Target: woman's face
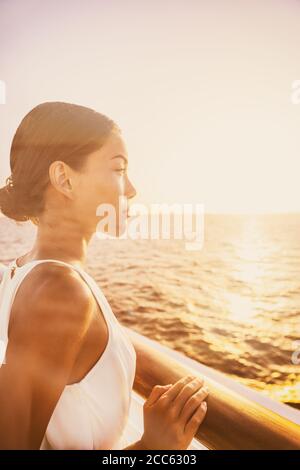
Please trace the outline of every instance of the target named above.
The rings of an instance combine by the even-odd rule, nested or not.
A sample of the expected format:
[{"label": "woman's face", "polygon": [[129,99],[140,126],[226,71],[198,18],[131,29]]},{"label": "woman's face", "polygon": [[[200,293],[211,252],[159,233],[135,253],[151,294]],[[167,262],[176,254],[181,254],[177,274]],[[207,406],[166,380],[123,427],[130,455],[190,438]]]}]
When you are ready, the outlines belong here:
[{"label": "woman's face", "polygon": [[[90,228],[99,229],[104,233],[114,236],[121,236],[125,229],[127,216],[128,204],[128,200],[136,195],[135,189],[129,180],[127,172],[128,156],[125,144],[120,134],[113,131],[104,145],[98,150],[88,156],[83,169],[75,174],[74,187],[74,204],[76,212],[82,222]],[[113,224],[107,223],[109,213],[113,220]],[[101,206],[103,204],[108,206]]]}]

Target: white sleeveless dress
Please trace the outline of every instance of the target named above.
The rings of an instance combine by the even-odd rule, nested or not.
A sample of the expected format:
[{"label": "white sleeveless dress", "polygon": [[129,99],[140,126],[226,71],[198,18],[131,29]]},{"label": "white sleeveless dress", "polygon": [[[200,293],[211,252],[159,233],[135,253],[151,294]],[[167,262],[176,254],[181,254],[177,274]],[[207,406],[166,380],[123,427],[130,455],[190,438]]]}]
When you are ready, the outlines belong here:
[{"label": "white sleeveless dress", "polygon": [[[7,336],[11,306],[18,288],[25,277],[34,267],[41,263],[52,262],[58,263],[76,270],[88,285],[98,302],[107,324],[109,335],[107,346],[99,360],[80,382],[65,387],[57,403],[46,430],[40,449],[78,449],[82,450],[97,449],[122,449],[129,444],[124,432],[127,423],[136,368],[136,353],[132,343],[125,330],[115,316],[104,294],[92,277],[88,274],[78,265],[71,265],[61,261],[48,259],[32,261],[20,267],[16,265],[16,259],[6,266],[0,286],[0,344],[6,345],[8,340]],[[5,346],[4,348],[4,363],[5,361]]]}]

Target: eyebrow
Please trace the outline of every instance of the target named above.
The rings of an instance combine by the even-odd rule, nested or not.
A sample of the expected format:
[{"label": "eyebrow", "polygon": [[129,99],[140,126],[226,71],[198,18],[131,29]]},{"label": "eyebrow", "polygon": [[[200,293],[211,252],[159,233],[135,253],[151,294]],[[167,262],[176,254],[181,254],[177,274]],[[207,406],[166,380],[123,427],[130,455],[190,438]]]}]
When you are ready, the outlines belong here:
[{"label": "eyebrow", "polygon": [[118,158],[122,158],[125,162],[127,165],[128,163],[128,161],[126,157],[121,154],[117,155],[116,155],[111,158],[112,159]]}]

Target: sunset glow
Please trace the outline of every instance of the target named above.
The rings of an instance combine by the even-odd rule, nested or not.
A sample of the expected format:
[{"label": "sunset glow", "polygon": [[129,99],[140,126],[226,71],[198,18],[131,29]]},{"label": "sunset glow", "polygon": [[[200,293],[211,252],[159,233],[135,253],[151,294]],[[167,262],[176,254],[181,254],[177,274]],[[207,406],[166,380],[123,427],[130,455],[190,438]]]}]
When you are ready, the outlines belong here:
[{"label": "sunset glow", "polygon": [[90,106],[112,117],[121,127],[128,146],[129,158],[129,172],[137,188],[137,200],[146,203],[204,203],[207,212],[284,212],[300,210],[299,175],[299,137],[300,105],[292,104],[292,83],[300,77],[299,45],[300,41],[299,17],[300,5],[296,0],[203,1],[129,2],[116,1],[110,2],[91,0],[88,8],[82,9],[82,2],[74,0],[45,2],[30,0],[23,2],[1,1],[0,36],[0,79],[6,83],[6,104],[0,106],[0,183],[9,175],[8,160],[11,138],[22,117],[39,102],[51,100],[68,101]]}]

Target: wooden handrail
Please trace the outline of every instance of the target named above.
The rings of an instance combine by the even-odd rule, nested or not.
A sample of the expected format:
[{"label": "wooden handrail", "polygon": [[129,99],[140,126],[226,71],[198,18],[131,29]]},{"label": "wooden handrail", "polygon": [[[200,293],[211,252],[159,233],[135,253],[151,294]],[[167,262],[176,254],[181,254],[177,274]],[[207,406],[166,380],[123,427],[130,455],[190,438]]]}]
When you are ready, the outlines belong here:
[{"label": "wooden handrail", "polygon": [[[200,427],[195,437],[209,449],[222,450],[234,449],[238,450],[255,449],[259,450],[270,449],[300,449],[300,426],[270,410],[250,400],[209,378],[201,375],[209,389],[208,406],[208,411],[204,422]],[[130,335],[131,330],[127,329],[137,353],[136,374],[133,389],[146,399],[156,383],[162,385],[175,382],[184,376],[191,374],[196,376],[200,375],[192,369],[184,366],[174,359],[137,339],[135,335]]]}]

